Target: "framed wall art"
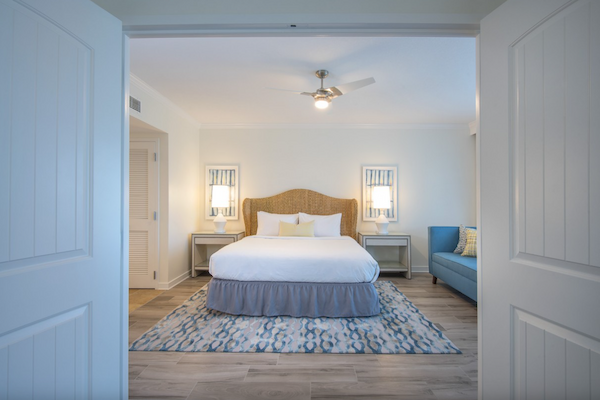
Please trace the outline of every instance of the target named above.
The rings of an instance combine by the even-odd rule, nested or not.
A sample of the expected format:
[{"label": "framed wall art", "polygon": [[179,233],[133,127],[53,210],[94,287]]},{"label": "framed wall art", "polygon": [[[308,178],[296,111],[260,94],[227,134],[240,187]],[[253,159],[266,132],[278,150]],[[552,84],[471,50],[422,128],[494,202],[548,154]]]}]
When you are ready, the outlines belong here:
[{"label": "framed wall art", "polygon": [[[398,205],[397,166],[363,166],[362,177],[362,215],[363,221],[375,221],[382,212],[385,215],[388,221],[398,221]],[[389,190],[389,198],[386,196]],[[381,194],[385,195],[382,200]],[[388,188],[386,190],[381,188]]]},{"label": "framed wall art", "polygon": [[[239,220],[239,167],[234,165],[206,165],[205,190],[205,218],[212,220],[221,212],[226,220]],[[213,195],[219,195],[220,198],[218,202],[213,202]],[[226,199],[222,199],[224,192]]]}]

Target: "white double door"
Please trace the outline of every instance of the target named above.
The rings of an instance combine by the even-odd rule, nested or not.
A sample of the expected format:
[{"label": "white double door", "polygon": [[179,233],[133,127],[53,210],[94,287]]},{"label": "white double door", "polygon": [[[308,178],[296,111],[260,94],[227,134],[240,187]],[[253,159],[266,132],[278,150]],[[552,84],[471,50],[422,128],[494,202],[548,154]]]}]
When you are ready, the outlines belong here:
[{"label": "white double door", "polygon": [[[128,168],[122,125],[124,110],[121,23],[88,0],[0,0],[0,305],[0,398],[42,398],[44,393],[54,393],[56,398],[127,398],[127,235],[125,183],[122,172]],[[509,0],[482,21],[481,44],[481,245],[480,292],[481,395],[484,399],[527,398],[591,399],[600,397],[600,197],[599,0]]]}]

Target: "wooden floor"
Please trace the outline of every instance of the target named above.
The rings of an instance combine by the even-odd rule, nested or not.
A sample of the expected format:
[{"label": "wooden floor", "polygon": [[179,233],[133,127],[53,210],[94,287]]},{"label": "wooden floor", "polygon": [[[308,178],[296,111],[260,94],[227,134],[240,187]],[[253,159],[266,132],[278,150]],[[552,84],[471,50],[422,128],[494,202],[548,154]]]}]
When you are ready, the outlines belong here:
[{"label": "wooden floor", "polygon": [[[468,400],[477,398],[477,309],[474,303],[438,280],[438,285],[433,285],[429,274],[415,273],[411,281],[393,274],[382,275],[379,280],[390,280],[433,322],[461,349],[463,355],[346,355],[324,354],[264,354],[149,352],[129,352],[129,391],[131,399],[225,399],[230,400],[277,399],[293,400],[326,399],[384,400],[393,399],[413,399],[417,400],[452,399]],[[188,298],[211,279],[205,274],[187,280],[130,313],[130,343]]]},{"label": "wooden floor", "polygon": [[161,294],[161,291],[152,289],[129,289],[129,313],[139,308],[155,298]]}]

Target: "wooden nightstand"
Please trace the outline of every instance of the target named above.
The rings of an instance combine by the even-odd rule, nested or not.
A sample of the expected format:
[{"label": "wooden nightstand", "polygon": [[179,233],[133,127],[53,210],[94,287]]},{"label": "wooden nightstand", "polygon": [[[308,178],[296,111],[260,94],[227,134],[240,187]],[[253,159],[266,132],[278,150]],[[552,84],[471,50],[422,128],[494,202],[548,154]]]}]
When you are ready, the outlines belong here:
[{"label": "wooden nightstand", "polygon": [[[411,262],[411,236],[403,233],[391,232],[387,235],[380,235],[375,232],[358,232],[358,242],[363,247],[376,259],[380,267],[381,272],[404,272],[407,279],[412,279]],[[386,255],[381,247],[397,247],[392,252],[394,257],[398,256],[397,260],[389,259],[393,256]]]},{"label": "wooden nightstand", "polygon": [[209,271],[209,259],[212,254],[220,248],[237,241],[241,240],[244,236],[244,231],[232,231],[221,234],[212,232],[202,232],[192,233],[191,239],[192,247],[192,260],[191,277],[197,277],[197,271]]}]

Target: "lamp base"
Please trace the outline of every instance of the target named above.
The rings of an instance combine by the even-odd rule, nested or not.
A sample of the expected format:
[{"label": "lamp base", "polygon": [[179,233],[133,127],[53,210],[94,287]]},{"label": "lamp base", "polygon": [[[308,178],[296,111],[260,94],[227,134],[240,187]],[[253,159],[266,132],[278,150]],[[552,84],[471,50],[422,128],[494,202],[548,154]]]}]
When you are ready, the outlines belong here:
[{"label": "lamp base", "polygon": [[385,216],[384,214],[380,214],[377,218],[375,222],[377,227],[377,233],[381,235],[387,235],[388,233],[388,228],[389,222]]},{"label": "lamp base", "polygon": [[227,221],[221,212],[217,215],[213,221],[215,228],[214,232],[217,233],[226,233],[225,228],[226,223]]}]

